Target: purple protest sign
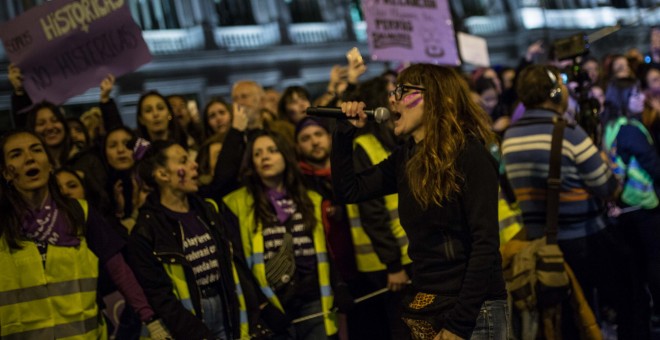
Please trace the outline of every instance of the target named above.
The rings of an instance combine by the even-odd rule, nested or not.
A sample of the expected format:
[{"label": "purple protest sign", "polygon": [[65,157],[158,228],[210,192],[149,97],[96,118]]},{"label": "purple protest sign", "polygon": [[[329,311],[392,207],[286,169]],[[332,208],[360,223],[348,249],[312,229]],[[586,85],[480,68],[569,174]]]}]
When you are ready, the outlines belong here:
[{"label": "purple protest sign", "polygon": [[151,55],[142,37],[140,28],[136,25],[124,0],[54,0],[28,10],[20,16],[0,26],[0,36],[9,59],[21,69],[23,76],[23,85],[34,103],[45,100],[58,104],[99,84],[110,73],[118,76],[132,71],[151,60]]},{"label": "purple protest sign", "polygon": [[368,41],[372,60],[381,60],[415,62],[424,62],[448,65],[460,65],[451,16],[447,0],[362,0],[363,11],[367,27]]}]

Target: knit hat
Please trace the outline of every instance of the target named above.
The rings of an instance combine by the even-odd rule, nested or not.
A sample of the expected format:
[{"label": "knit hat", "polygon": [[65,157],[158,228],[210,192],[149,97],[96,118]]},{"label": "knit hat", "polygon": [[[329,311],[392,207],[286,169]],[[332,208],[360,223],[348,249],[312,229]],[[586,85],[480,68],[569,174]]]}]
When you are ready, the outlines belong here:
[{"label": "knit hat", "polygon": [[330,132],[327,126],[315,118],[309,117],[305,117],[296,124],[295,131],[295,139],[297,142],[297,138],[300,132],[307,127],[312,126],[318,126],[322,128],[327,132],[330,133]]}]

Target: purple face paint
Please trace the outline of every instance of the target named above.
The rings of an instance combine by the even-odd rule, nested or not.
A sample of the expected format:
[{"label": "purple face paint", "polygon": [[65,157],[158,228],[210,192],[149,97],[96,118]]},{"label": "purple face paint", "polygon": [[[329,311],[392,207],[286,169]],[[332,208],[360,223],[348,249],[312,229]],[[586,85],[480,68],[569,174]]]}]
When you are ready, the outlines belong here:
[{"label": "purple face paint", "polygon": [[182,185],[185,181],[185,177],[186,173],[185,169],[181,168],[179,170],[178,168],[177,174],[180,180],[180,182]]},{"label": "purple face paint", "polygon": [[416,91],[411,93],[407,96],[402,99],[402,103],[407,107],[405,108],[411,109],[419,105],[422,100],[423,100],[423,95],[422,97],[421,92]]}]

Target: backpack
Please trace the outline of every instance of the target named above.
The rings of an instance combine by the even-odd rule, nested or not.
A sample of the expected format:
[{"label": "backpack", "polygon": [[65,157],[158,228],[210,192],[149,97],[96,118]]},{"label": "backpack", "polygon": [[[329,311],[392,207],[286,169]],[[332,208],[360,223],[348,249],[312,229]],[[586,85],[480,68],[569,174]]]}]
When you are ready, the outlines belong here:
[{"label": "backpack", "polygon": [[604,140],[604,147],[609,157],[616,166],[613,171],[617,177],[623,184],[623,190],[621,194],[621,201],[629,206],[640,207],[646,209],[653,209],[659,205],[659,201],[655,191],[652,178],[640,165],[635,156],[631,156],[626,164],[623,159],[617,152],[617,136],[622,126],[629,125],[636,127],[645,135],[650,145],[653,145],[653,140],[645,126],[639,121],[625,117],[620,117],[614,121],[608,124],[605,129]]}]

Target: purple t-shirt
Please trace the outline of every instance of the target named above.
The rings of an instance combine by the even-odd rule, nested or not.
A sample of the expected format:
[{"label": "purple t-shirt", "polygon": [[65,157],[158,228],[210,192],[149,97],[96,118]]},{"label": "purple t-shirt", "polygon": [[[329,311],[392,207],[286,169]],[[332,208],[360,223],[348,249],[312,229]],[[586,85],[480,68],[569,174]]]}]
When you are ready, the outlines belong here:
[{"label": "purple t-shirt", "polygon": [[200,289],[213,285],[220,280],[220,273],[217,252],[217,244],[210,232],[204,224],[193,211],[182,213],[167,211],[168,215],[180,222],[183,227],[183,250],[186,260],[191,264],[196,282]]}]

